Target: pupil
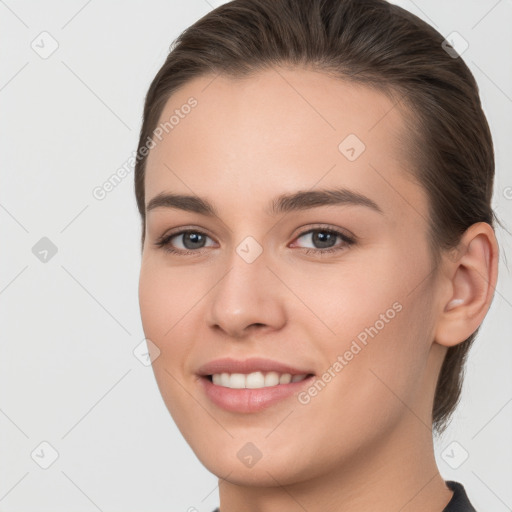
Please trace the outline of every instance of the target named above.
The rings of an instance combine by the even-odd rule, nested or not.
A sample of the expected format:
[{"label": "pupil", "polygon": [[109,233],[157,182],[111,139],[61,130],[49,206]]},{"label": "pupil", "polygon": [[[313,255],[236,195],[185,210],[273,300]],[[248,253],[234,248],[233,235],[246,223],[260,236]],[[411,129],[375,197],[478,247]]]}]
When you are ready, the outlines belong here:
[{"label": "pupil", "polygon": [[[332,242],[335,238],[332,233],[330,233],[325,231],[317,232],[316,236],[314,233],[313,237],[315,244],[319,244],[321,248],[332,247],[332,244],[328,245],[330,240]],[[327,245],[325,245],[326,243],[327,241]]]},{"label": "pupil", "polygon": [[192,245],[192,247],[188,247],[187,241],[189,238],[192,239],[192,244],[194,244],[194,242],[201,242],[202,235],[198,233],[186,233],[184,237],[184,244],[188,249],[192,249],[197,248],[196,246]]}]

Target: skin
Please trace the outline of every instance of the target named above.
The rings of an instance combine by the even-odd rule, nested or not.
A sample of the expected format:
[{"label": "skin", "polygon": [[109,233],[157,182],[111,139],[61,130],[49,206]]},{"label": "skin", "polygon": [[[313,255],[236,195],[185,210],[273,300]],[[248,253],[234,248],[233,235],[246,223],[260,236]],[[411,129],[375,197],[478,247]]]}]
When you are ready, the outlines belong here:
[{"label": "skin", "polygon": [[[191,194],[210,200],[219,213],[212,217],[165,207],[148,210],[140,276],[139,299],[144,333],[161,351],[152,364],[161,394],[180,431],[205,467],[219,477],[221,512],[260,511],[442,511],[452,496],[437,468],[434,456],[431,413],[436,380],[447,348],[465,340],[480,325],[490,305],[497,277],[497,243],[489,224],[476,223],[464,234],[457,257],[445,255],[435,269],[427,251],[427,194],[408,174],[411,164],[403,159],[397,140],[403,128],[402,114],[385,95],[368,88],[350,84],[311,70],[273,68],[242,80],[212,75],[194,79],[170,97],[160,120],[166,120],[193,95],[199,104],[149,152],[146,171],[146,204],[160,192]],[[202,391],[196,373],[199,366],[218,357],[266,357],[323,374],[365,328],[373,325],[396,301],[403,307],[308,404],[301,404],[295,395],[260,412],[247,414],[226,411],[213,404]],[[333,205],[273,216],[265,212],[270,201],[281,194],[346,186],[372,199],[382,210],[382,214],[360,205]],[[305,253],[306,248],[324,250],[307,232],[319,224],[356,236],[356,243],[347,246],[338,236],[333,244],[341,250],[323,256]],[[203,247],[179,236],[173,239],[174,249],[196,251],[198,255],[174,255],[155,245],[158,237],[180,228],[195,229],[208,235]],[[350,162],[337,147],[352,132],[367,146],[357,159]],[[249,264],[235,250],[248,235],[256,239],[264,252]],[[261,459],[250,469],[236,455],[248,441],[261,452]]]}]

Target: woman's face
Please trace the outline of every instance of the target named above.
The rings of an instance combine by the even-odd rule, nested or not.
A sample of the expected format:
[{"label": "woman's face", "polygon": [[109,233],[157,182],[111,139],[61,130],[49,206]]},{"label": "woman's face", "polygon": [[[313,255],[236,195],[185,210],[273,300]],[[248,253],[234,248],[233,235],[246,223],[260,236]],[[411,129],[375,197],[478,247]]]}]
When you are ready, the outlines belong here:
[{"label": "woman's face", "polygon": [[140,278],[139,299],[145,336],[158,348],[153,366],[160,392],[179,429],[204,465],[212,472],[233,482],[276,485],[300,481],[369,459],[400,432],[400,442],[429,432],[431,402],[444,348],[433,342],[436,320],[441,303],[427,243],[427,198],[423,189],[408,177],[408,164],[400,155],[399,135],[403,127],[400,112],[383,94],[311,71],[272,69],[243,80],[211,75],[192,80],[170,98],[160,119],[167,127],[158,131],[148,157],[145,182],[146,228]]}]

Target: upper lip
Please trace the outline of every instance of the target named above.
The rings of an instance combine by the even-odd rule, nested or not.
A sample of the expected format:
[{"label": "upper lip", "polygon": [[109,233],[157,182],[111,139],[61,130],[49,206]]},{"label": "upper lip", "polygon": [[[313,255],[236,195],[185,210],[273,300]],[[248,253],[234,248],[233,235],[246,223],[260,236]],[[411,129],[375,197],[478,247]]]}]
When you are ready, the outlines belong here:
[{"label": "upper lip", "polygon": [[222,373],[239,373],[246,374],[259,371],[264,372],[268,372],[273,371],[279,373],[288,373],[292,375],[297,375],[312,374],[313,372],[307,369],[293,367],[289,365],[273,360],[255,357],[243,360],[239,360],[228,358],[217,359],[209,362],[201,366],[197,372],[200,375],[204,376]]}]

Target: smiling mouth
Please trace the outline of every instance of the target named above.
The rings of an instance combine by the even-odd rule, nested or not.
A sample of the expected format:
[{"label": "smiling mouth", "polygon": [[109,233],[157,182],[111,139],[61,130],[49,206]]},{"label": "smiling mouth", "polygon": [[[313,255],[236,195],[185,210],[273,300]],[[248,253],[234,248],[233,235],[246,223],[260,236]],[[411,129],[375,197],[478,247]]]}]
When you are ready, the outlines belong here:
[{"label": "smiling mouth", "polygon": [[293,375],[289,373],[281,373],[273,371],[267,372],[256,371],[247,374],[241,373],[229,373],[225,372],[208,375],[204,377],[217,386],[233,389],[257,389],[280,386],[280,385],[301,382],[314,374],[299,374]]}]

